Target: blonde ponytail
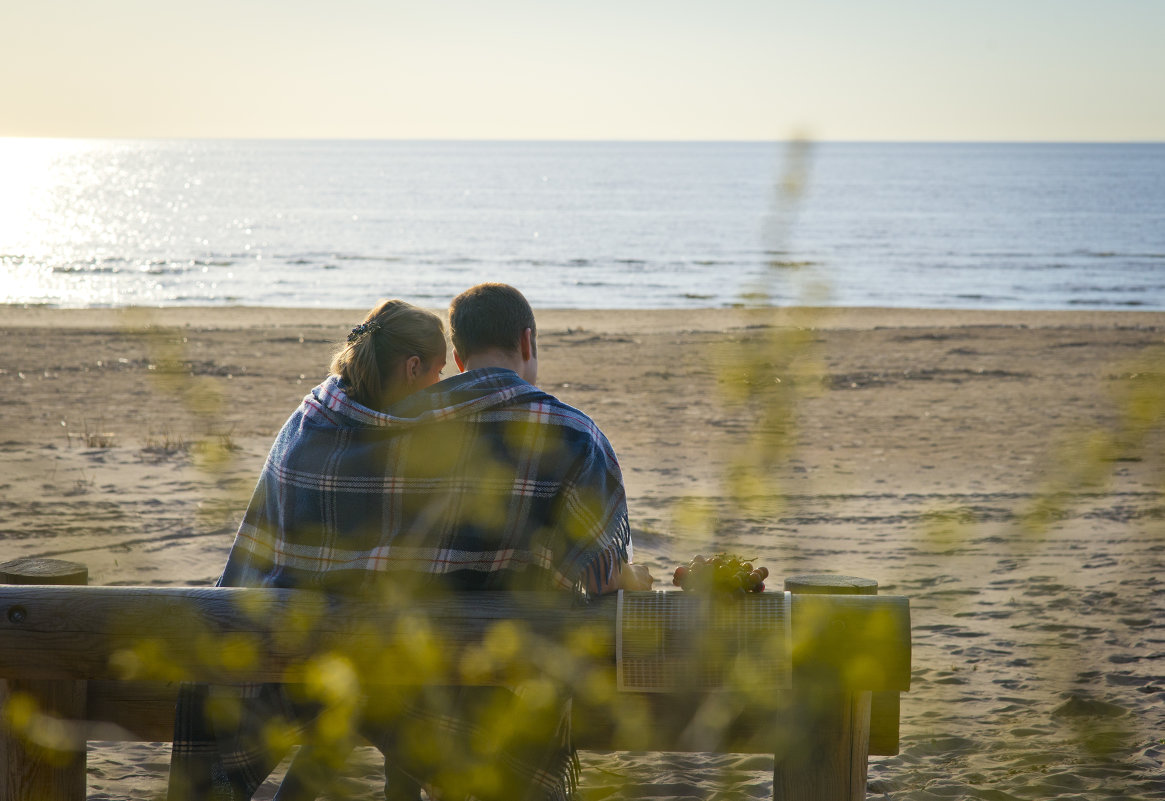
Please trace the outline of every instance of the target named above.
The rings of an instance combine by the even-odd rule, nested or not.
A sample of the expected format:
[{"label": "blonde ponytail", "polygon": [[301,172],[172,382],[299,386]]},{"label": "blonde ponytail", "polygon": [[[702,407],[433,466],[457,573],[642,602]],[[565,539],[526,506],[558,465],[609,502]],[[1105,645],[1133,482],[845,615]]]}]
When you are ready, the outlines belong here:
[{"label": "blonde ponytail", "polygon": [[392,394],[390,382],[399,363],[413,356],[419,357],[425,366],[446,352],[443,324],[435,314],[400,300],[383,300],[366,316],[362,324],[352,329],[347,342],[335,355],[331,364],[331,372],[341,378],[351,398],[362,405],[377,409],[382,408],[384,400]]}]

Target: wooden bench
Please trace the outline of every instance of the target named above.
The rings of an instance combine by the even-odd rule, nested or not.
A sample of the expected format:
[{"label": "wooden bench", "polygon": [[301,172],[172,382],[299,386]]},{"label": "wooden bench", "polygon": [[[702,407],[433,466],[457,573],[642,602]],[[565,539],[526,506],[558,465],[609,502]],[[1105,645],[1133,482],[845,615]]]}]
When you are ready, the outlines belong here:
[{"label": "wooden bench", "polygon": [[[361,675],[366,684],[498,684],[514,681],[514,668],[465,673],[465,659],[503,623],[554,656],[529,667],[570,685],[581,678],[616,685],[620,599],[608,596],[582,607],[555,593],[467,593],[409,602],[404,608],[371,601],[337,600],[302,591],[191,587],[0,586],[0,762],[5,772],[0,801],[85,799],[86,740],[170,741],[178,679],[213,683],[286,681],[311,656],[331,652],[358,655],[400,653],[418,621],[437,622],[446,659],[423,670],[375,671]],[[788,628],[771,634],[789,656],[789,685],[758,694],[755,687],[744,704],[731,691],[715,691],[715,706],[734,710],[713,726],[693,719],[709,693],[689,687],[619,695],[618,705],[650,710],[651,727],[623,727],[609,704],[595,709],[576,691],[573,729],[577,747],[586,750],[682,751],[774,754],[774,799],[865,799],[868,754],[898,753],[898,694],[910,686],[910,627],[908,599],[893,596],[818,594],[831,590],[867,591],[860,582],[791,581],[793,588],[815,592],[787,596]],[[749,595],[725,607],[730,620],[763,600]],[[589,660],[562,650],[585,631]],[[32,713],[40,724],[39,746],[22,737]],[[705,629],[688,632],[699,653]]]}]

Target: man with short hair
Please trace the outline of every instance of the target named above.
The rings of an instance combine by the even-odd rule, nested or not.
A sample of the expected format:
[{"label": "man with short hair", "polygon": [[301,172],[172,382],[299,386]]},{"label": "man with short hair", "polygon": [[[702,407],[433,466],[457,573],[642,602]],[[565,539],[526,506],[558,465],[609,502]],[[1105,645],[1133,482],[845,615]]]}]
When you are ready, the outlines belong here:
[{"label": "man with short hair", "polygon": [[[497,528],[518,531],[534,546],[544,538],[554,538],[553,529],[565,529],[575,546],[592,561],[583,589],[593,593],[621,589],[649,589],[653,580],[644,566],[630,564],[630,539],[625,492],[616,456],[607,439],[589,417],[535,387],[538,368],[535,319],[531,307],[518,290],[502,283],[477,284],[454,299],[450,307],[450,326],[456,364],[463,373],[415,396],[422,403],[438,394],[443,387],[456,385],[458,393],[480,392],[483,407],[476,411],[474,436],[497,443],[511,443],[502,449],[492,448],[477,461],[466,461],[470,472],[487,462],[515,480],[492,500],[500,506],[511,506],[515,497],[530,497],[532,505],[551,488],[558,493],[557,504],[547,504],[537,510],[521,504],[523,518],[507,520]],[[547,586],[563,586],[579,559],[571,557]],[[535,465],[543,485],[528,483],[530,465]],[[520,430],[523,437],[506,436]],[[488,406],[491,420],[482,415]]]}]

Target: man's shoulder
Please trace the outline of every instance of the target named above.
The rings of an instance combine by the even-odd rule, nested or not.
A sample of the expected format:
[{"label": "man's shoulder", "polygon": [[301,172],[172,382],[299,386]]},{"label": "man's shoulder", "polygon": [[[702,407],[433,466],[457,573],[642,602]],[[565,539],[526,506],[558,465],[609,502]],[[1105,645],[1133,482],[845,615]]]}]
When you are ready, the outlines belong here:
[{"label": "man's shoulder", "polygon": [[610,445],[594,420],[583,411],[566,403],[554,395],[525,381],[511,370],[498,368],[480,368],[454,376],[404,401],[404,408],[418,420],[437,425],[482,425],[488,428],[498,424],[515,423],[538,425],[556,430],[559,436],[578,443],[589,442],[610,451]]},{"label": "man's shoulder", "polygon": [[510,370],[495,368],[486,368],[465,373],[449,382],[459,392],[477,392],[489,395],[492,403],[481,407],[477,412],[482,418],[496,419],[500,416],[521,417],[550,425],[561,425],[602,434],[591,417],[579,409],[566,403],[551,393],[526,382]]},{"label": "man's shoulder", "polygon": [[533,421],[549,425],[561,426],[587,433],[597,438],[603,436],[597,424],[589,415],[577,408],[568,404],[551,394],[543,392],[540,396],[523,398],[496,410],[524,416]]}]

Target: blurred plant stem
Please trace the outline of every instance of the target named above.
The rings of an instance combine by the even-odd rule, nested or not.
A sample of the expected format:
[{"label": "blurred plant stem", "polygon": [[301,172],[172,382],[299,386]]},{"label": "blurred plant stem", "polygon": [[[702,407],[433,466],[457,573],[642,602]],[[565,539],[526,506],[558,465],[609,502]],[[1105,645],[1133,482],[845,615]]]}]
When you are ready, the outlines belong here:
[{"label": "blurred plant stem", "polygon": [[[168,425],[163,427],[163,444],[179,442],[191,455],[195,466],[209,478],[211,488],[198,508],[198,516],[204,525],[215,529],[236,521],[246,504],[246,492],[249,488],[232,491],[226,478],[236,465],[237,446],[232,436],[232,425],[227,416],[231,401],[224,385],[227,379],[215,376],[197,375],[190,369],[187,338],[180,329],[167,327],[161,317],[165,310],[130,306],[121,312],[122,327],[128,334],[140,338],[145,344],[152,384],[158,393],[172,398],[175,403],[174,420],[184,418],[194,421],[190,439],[174,433]],[[146,431],[146,446],[157,446],[158,435]],[[248,399],[242,398],[232,402],[245,403]]]}]

